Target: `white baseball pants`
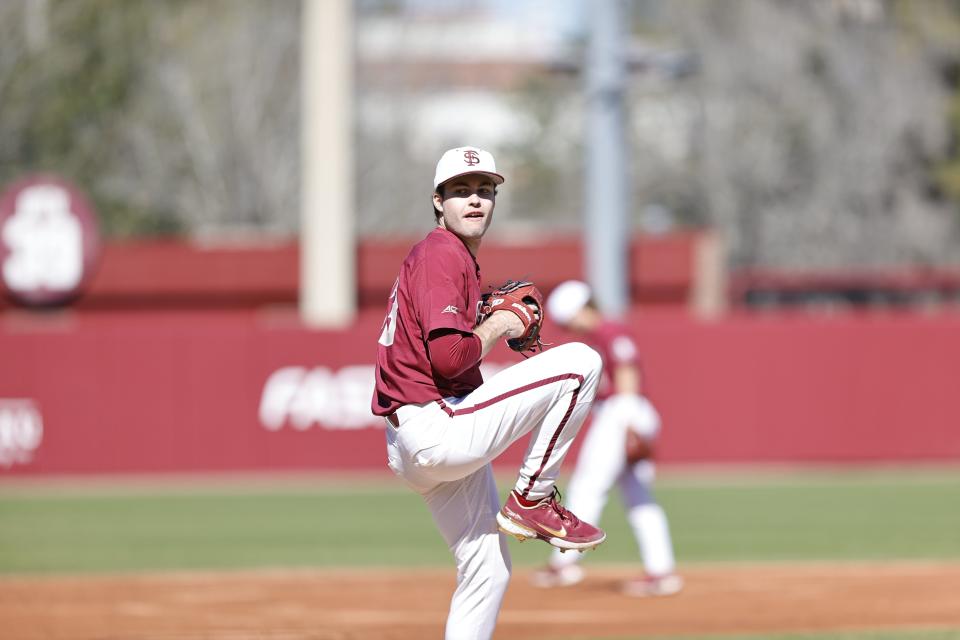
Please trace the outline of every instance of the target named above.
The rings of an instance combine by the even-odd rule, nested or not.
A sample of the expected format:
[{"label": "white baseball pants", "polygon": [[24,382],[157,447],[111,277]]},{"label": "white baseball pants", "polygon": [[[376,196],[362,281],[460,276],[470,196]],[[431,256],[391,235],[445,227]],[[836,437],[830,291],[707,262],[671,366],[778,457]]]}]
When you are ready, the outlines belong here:
[{"label": "white baseball pants", "polygon": [[[660,576],[674,573],[675,561],[667,518],[662,508],[656,503],[652,493],[652,485],[655,475],[654,462],[643,461],[627,467],[625,460],[625,442],[627,429],[633,429],[646,438],[655,438],[660,428],[660,417],[651,403],[643,396],[614,396],[595,406],[594,419],[585,437],[564,501],[566,506],[580,518],[591,523],[598,523],[610,491],[615,483],[619,484],[628,520],[639,548],[645,570],[649,575]],[[555,550],[549,561],[555,566],[569,565],[580,561],[580,554],[562,553]]]},{"label": "white baseball pants", "polygon": [[421,405],[406,405],[396,412],[399,428],[387,421],[386,436],[389,467],[423,497],[438,528],[454,556],[457,567],[457,587],[453,595],[446,625],[446,640],[491,638],[512,568],[505,536],[499,533],[495,519],[501,505],[490,462],[523,435],[531,434],[515,489],[532,501],[551,494],[564,457],[591,407],[601,372],[601,358],[594,350],[580,343],[569,343],[544,352],[497,373],[469,395]]}]

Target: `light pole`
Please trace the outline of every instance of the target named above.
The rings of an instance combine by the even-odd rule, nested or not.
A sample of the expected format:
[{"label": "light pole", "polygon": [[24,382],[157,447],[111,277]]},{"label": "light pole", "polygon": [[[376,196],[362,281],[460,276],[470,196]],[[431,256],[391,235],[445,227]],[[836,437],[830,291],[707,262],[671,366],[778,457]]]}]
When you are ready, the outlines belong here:
[{"label": "light pole", "polygon": [[597,302],[603,313],[621,316],[628,306],[628,249],[630,242],[630,226],[627,219],[629,175],[625,118],[625,87],[627,74],[624,46],[625,13],[622,0],[601,0],[590,3],[590,24],[585,87],[587,103],[586,142],[586,174],[584,223],[586,272]]}]

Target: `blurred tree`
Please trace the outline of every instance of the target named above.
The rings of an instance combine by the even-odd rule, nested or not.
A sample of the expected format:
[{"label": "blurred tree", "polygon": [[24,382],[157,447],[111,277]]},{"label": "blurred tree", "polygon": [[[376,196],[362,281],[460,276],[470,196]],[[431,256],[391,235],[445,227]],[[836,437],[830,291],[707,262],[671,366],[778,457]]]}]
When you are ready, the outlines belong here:
[{"label": "blurred tree", "polygon": [[[680,85],[677,93],[699,105],[697,134],[687,158],[691,187],[704,195],[705,219],[725,232],[734,265],[820,268],[901,264],[935,264],[956,260],[960,226],[951,205],[930,195],[935,164],[949,155],[945,103],[948,95],[937,66],[929,56],[934,47],[929,30],[914,28],[897,3],[874,0],[828,0],[805,3],[760,2],[743,0],[715,3],[693,0],[670,4],[665,26],[701,61],[696,76]],[[943,2],[910,3],[901,3],[926,16],[936,16]]]},{"label": "blurred tree", "polygon": [[954,202],[958,204],[958,215],[960,215],[960,61],[956,61],[949,69],[947,73],[954,91],[950,101],[949,114],[949,119],[951,130],[951,139],[948,153],[941,163],[937,166],[937,183],[939,188]]},{"label": "blurred tree", "polygon": [[[734,265],[810,267],[957,263],[960,230],[960,0],[820,0],[809,2],[742,0],[633,0],[630,136],[634,226],[659,231],[673,224],[707,224],[723,230]],[[0,183],[34,170],[58,171],[91,193],[110,235],[184,233],[196,236],[291,236],[299,225],[299,3],[246,0],[2,0],[0,4]],[[503,39],[504,5],[485,16],[481,4],[419,0],[358,0],[357,167],[361,185],[375,185],[358,193],[358,226],[365,234],[421,233],[431,222],[426,193],[436,156],[444,147],[465,142],[491,147],[511,177],[503,192],[500,230],[575,228],[582,218],[582,81],[550,70],[550,64],[575,69],[578,33],[569,34],[567,46],[529,54],[531,38]],[[471,30],[493,43],[480,53],[457,46],[456,11],[473,6]]]},{"label": "blurred tree", "polygon": [[190,233],[196,235],[294,233],[298,222],[298,26],[299,2],[265,3],[248,0],[203,2],[128,0],[10,0],[0,4],[0,140],[0,182],[32,171],[53,171],[75,181],[91,194],[108,235]]},{"label": "blurred tree", "polygon": [[922,7],[904,0],[898,2],[899,13],[907,28],[916,33],[919,40],[925,44],[931,62],[940,72],[944,85],[950,93],[946,107],[949,136],[949,142],[946,154],[933,162],[936,194],[941,194],[957,205],[956,212],[960,217],[960,0],[943,0],[939,2],[930,2]]},{"label": "blurred tree", "polygon": [[578,79],[564,73],[532,77],[508,97],[511,106],[518,113],[526,114],[530,121],[524,135],[512,139],[497,150],[511,166],[509,189],[504,190],[506,198],[501,216],[510,215],[514,229],[504,231],[511,235],[515,233],[517,224],[540,224],[537,233],[542,234],[547,230],[560,231],[579,228],[583,205],[583,143],[579,120],[583,108]]},{"label": "blurred tree", "polygon": [[104,181],[110,192],[126,201],[168,212],[194,236],[260,238],[266,235],[289,236],[297,231],[299,212],[299,3],[249,0],[209,0],[205,2],[152,2],[150,60],[126,111],[118,121],[123,138]]},{"label": "blurred tree", "polygon": [[151,3],[144,0],[117,3],[110,0],[55,0],[36,2],[25,0],[0,3],[0,102],[3,106],[0,127],[0,184],[29,172],[55,172],[82,185],[91,195],[107,233],[171,231],[177,226],[170,216],[158,215],[156,208],[135,206],[105,189],[101,178],[114,162],[112,155],[122,140],[118,119],[128,108],[138,80],[146,65],[148,26]]}]

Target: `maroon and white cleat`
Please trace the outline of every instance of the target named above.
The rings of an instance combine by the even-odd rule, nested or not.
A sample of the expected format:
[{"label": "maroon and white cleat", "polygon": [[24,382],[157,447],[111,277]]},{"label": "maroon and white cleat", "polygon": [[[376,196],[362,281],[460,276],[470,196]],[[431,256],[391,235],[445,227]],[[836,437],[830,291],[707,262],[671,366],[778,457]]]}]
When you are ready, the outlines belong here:
[{"label": "maroon and white cleat", "polygon": [[519,501],[515,491],[511,492],[497,516],[498,527],[501,531],[522,541],[531,538],[540,539],[562,550],[575,550],[584,551],[595,548],[605,540],[606,536],[601,529],[578,519],[574,514],[562,506],[559,501],[559,492],[555,489],[553,494],[542,499],[531,506],[525,506]]},{"label": "maroon and white cleat", "polygon": [[621,587],[622,592],[626,595],[637,597],[659,597],[673,595],[679,593],[683,589],[684,583],[683,579],[675,573],[661,576],[645,576],[624,582]]},{"label": "maroon and white cleat", "polygon": [[558,565],[547,564],[549,565],[535,571],[531,575],[531,583],[535,586],[541,588],[547,588],[566,587],[576,585],[584,580],[584,571],[578,564]]}]

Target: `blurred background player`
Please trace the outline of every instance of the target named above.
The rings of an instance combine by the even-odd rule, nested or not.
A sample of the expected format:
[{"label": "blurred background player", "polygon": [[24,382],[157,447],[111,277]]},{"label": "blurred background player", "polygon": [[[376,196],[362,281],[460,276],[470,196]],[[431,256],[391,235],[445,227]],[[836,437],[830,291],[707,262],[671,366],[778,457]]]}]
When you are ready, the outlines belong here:
[{"label": "blurred background player", "polygon": [[[618,482],[625,505],[626,514],[640,550],[645,574],[622,584],[624,593],[637,596],[661,596],[675,594],[682,589],[683,579],[675,573],[675,559],[666,515],[651,493],[655,473],[652,452],[661,424],[658,412],[642,394],[642,378],[636,345],[623,324],[603,317],[593,302],[589,285],[579,281],[567,281],[558,286],[547,299],[547,312],[552,321],[581,337],[602,355],[604,369],[594,408],[593,421],[586,436],[568,487],[567,506],[589,522],[598,522],[612,486]],[[582,581],[584,572],[579,563],[581,554],[565,554],[555,549],[546,567],[534,573],[532,579],[535,585],[543,587],[569,586]]]}]

